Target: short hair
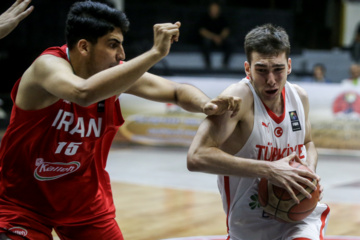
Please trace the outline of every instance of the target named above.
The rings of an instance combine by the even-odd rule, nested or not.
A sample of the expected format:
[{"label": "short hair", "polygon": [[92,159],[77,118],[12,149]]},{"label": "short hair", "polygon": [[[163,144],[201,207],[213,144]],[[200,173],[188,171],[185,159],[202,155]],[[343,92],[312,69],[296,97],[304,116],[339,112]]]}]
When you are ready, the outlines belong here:
[{"label": "short hair", "polygon": [[85,39],[94,44],[96,44],[98,39],[99,38],[114,30],[116,26],[119,27],[124,35],[128,31],[129,27],[129,21],[126,16],[125,13],[100,2],[84,1],[80,2],[77,2],[72,5],[67,16],[66,23],[65,33],[66,41],[68,45],[69,49],[72,49],[80,39]]},{"label": "short hair", "polygon": [[253,52],[257,52],[264,55],[278,55],[285,52],[286,58],[288,58],[290,54],[290,44],[288,35],[285,30],[281,27],[270,24],[264,24],[266,25],[259,26],[253,29],[246,35],[244,45],[245,52],[247,57],[247,61],[251,64],[251,56]]}]

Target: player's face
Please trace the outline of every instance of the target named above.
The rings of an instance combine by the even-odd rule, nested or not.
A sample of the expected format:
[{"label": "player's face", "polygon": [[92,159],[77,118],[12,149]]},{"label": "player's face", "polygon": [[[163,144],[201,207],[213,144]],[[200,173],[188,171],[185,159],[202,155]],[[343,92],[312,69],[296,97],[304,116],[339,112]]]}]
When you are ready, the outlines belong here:
[{"label": "player's face", "polygon": [[118,65],[120,60],[125,60],[125,54],[124,49],[122,44],[124,39],[120,28],[115,28],[115,30],[99,38],[96,44],[91,45],[91,49],[89,57],[89,68],[92,73],[93,74],[112,67]]},{"label": "player's face", "polygon": [[265,102],[272,102],[281,99],[281,92],[287,80],[287,76],[291,71],[291,58],[287,59],[285,53],[282,53],[276,56],[262,55],[254,51],[252,54],[251,66],[248,62],[245,62],[245,70],[251,82],[260,98]]}]

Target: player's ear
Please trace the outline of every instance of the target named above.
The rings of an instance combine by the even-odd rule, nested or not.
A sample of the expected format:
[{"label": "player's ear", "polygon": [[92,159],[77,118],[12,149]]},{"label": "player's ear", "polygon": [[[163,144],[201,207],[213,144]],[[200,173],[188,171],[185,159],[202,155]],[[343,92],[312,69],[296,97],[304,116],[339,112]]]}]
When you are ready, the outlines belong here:
[{"label": "player's ear", "polygon": [[250,63],[247,61],[244,62],[244,67],[246,75],[251,79],[251,78]]},{"label": "player's ear", "polygon": [[77,43],[77,48],[79,52],[83,55],[87,55],[90,49],[90,45],[88,41],[84,39],[80,39]]},{"label": "player's ear", "polygon": [[287,75],[289,75],[290,74],[292,70],[291,63],[292,62],[290,57],[289,59],[288,57],[288,64]]}]

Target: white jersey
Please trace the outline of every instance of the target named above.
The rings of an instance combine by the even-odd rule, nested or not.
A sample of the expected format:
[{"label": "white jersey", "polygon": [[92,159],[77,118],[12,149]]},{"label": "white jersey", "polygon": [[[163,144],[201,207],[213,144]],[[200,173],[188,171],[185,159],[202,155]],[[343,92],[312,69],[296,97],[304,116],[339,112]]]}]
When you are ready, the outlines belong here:
[{"label": "white jersey", "polygon": [[[222,197],[223,205],[227,218],[229,239],[236,240],[283,240],[292,239],[295,237],[306,237],[313,240],[317,239],[321,240],[324,233],[325,221],[326,220],[329,210],[326,204],[319,204],[314,212],[304,220],[298,223],[282,223],[269,217],[261,208],[258,199],[258,188],[259,178],[255,178],[228,176],[218,176],[218,183],[220,192]],[[271,110],[266,107],[256,93],[249,80],[245,78],[241,81],[245,81],[252,91],[254,98],[254,123],[252,132],[244,146],[235,156],[259,160],[272,161],[278,160],[289,155],[295,151],[302,161],[306,161],[306,149],[304,145],[305,133],[305,112],[300,98],[296,90],[288,81],[283,89],[282,94],[284,101],[284,110],[281,116],[275,115]],[[294,225],[299,225],[295,231]]]}]

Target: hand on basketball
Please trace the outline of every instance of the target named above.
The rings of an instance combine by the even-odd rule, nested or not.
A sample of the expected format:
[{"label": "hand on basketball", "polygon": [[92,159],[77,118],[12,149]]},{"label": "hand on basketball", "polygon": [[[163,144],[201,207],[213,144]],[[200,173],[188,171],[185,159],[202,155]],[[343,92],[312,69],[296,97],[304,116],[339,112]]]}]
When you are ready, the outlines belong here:
[{"label": "hand on basketball", "polygon": [[177,42],[179,38],[180,33],[179,29],[181,25],[180,21],[175,23],[176,24],[169,23],[159,24],[155,24],[153,28],[154,34],[154,44],[153,48],[159,52],[161,56],[165,56],[169,53],[171,44],[175,41]]},{"label": "hand on basketball", "polygon": [[320,195],[319,196],[319,203],[322,199],[323,197],[323,193],[324,187],[319,183],[321,182],[318,182],[319,186],[319,191]]},{"label": "hand on basketball", "polygon": [[33,11],[34,7],[32,6],[28,8],[27,8],[31,1],[32,0],[17,0],[9,9],[2,14],[0,16],[0,39],[3,38],[9,34],[19,23],[19,22],[25,18]]},{"label": "hand on basketball", "polygon": [[309,171],[295,168],[290,166],[290,161],[294,161],[301,162],[298,156],[294,153],[284,158],[274,162],[272,162],[274,166],[273,171],[268,179],[271,183],[287,190],[290,195],[296,202],[300,202],[292,188],[296,189],[298,191],[304,195],[308,198],[311,198],[311,194],[306,191],[307,190],[299,184],[303,184],[315,190],[317,187],[307,178],[320,180],[320,177],[314,173]]},{"label": "hand on basketball", "polygon": [[[318,178],[317,181],[318,181],[319,189],[319,193],[320,193],[319,197],[319,201],[321,201],[323,197],[323,192],[324,188],[323,187],[320,183],[320,180],[322,179]],[[306,166],[314,173],[315,173],[315,170],[305,162],[300,160],[299,158],[299,162],[298,160],[295,161],[297,161],[302,164]]]},{"label": "hand on basketball", "polygon": [[242,100],[241,98],[232,96],[220,96],[213,99],[209,102],[205,104],[203,111],[206,115],[221,115],[229,111],[231,111],[232,112],[231,117],[233,117],[239,112],[240,108],[240,104]]}]

